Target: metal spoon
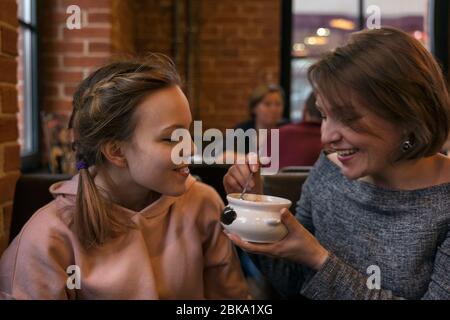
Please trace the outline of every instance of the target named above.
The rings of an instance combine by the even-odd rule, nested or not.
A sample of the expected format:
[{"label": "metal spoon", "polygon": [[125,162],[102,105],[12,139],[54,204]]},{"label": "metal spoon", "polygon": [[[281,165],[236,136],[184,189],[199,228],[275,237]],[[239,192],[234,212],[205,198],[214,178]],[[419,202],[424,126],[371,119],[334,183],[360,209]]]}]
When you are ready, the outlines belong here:
[{"label": "metal spoon", "polygon": [[244,198],[244,194],[246,193],[249,183],[252,178],[253,174],[253,173],[252,171],[248,178],[245,185],[243,190],[241,194],[240,193],[240,198],[241,200],[245,200]]}]

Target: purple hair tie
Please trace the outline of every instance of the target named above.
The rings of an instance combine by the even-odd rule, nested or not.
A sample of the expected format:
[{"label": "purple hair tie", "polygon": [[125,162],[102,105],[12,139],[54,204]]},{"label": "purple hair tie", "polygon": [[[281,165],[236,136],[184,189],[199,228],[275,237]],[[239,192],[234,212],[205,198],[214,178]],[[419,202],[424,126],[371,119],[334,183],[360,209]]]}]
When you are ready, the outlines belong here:
[{"label": "purple hair tie", "polygon": [[88,169],[88,165],[85,161],[81,160],[82,161],[78,161],[76,165],[77,171],[80,171],[82,169]]}]

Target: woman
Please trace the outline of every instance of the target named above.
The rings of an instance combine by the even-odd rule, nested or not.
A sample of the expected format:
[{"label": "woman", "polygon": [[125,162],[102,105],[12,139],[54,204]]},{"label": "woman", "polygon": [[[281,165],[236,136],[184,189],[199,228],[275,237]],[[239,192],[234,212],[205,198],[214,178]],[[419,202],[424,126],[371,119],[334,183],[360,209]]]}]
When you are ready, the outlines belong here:
[{"label": "woman", "polygon": [[[235,130],[240,129],[247,133],[250,130],[255,130],[259,137],[259,133],[261,129],[267,130],[267,136],[270,136],[270,130],[276,128],[282,123],[284,100],[284,91],[280,86],[273,84],[259,86],[255,89],[252,94],[249,101],[249,106],[251,119],[245,122],[239,124],[234,128]],[[251,144],[254,142],[248,139],[245,139],[245,143],[241,148],[239,145],[233,150],[225,150],[224,157],[231,152],[234,154],[236,164],[238,158],[242,157],[250,152],[257,152],[257,146],[264,142],[260,141],[254,141],[255,145]],[[254,147],[255,150],[251,149]]]},{"label": "woman", "polygon": [[[235,244],[248,251],[284,259],[273,259],[259,255],[254,257],[260,268],[285,296],[301,294],[311,299],[450,299],[450,159],[438,153],[449,132],[449,95],[439,67],[431,55],[418,41],[401,31],[389,27],[376,30],[367,30],[353,34],[348,44],[329,53],[309,69],[309,78],[316,92],[318,107],[323,115],[322,140],[328,152],[321,155],[303,188],[296,212],[296,219],[285,210],[282,214],[282,220],[290,231],[284,239],[274,244],[260,245],[243,242],[235,235],[229,235]],[[250,171],[257,172],[258,165],[231,167],[224,180],[227,192],[240,191]],[[252,184],[254,192],[260,191],[260,181],[254,180]]]},{"label": "woman", "polygon": [[249,105],[251,120],[240,124],[235,128],[240,128],[244,130],[251,129],[274,129],[280,124],[283,115],[284,95],[283,89],[279,86],[274,84],[263,85],[256,88],[252,94],[249,101]]}]

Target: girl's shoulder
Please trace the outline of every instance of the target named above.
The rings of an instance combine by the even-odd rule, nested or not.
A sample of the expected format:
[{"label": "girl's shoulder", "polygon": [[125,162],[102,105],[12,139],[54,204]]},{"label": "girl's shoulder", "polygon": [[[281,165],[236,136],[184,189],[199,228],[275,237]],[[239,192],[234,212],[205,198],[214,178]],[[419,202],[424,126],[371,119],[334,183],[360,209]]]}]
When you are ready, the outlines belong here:
[{"label": "girl's shoulder", "polygon": [[31,217],[24,225],[15,240],[20,243],[33,245],[47,244],[52,241],[67,238],[72,233],[70,230],[71,212],[70,207],[60,199],[57,198],[35,212]]},{"label": "girl's shoulder", "polygon": [[216,190],[211,186],[197,180],[192,183],[188,189],[176,202],[177,209],[181,211],[186,219],[194,219],[198,221],[211,221],[215,220],[219,221],[221,213],[224,207],[224,203]]},{"label": "girl's shoulder", "polygon": [[222,200],[220,196],[216,190],[211,186],[196,179],[191,185],[183,196],[190,201],[199,203],[210,204],[219,207],[223,207],[224,205]]}]

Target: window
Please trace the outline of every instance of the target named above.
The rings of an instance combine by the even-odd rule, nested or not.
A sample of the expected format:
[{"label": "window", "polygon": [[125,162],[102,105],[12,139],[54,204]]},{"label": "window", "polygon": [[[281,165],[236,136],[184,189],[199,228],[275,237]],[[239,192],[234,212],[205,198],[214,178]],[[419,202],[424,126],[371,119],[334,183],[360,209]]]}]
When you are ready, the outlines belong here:
[{"label": "window", "polygon": [[365,28],[367,24],[373,22],[379,9],[380,25],[396,27],[409,33],[421,41],[426,46],[431,49],[429,32],[431,5],[435,1],[427,0],[318,0],[313,1],[307,0],[293,0],[283,8],[283,16],[290,15],[287,20],[291,30],[289,39],[284,38],[283,48],[289,47],[289,52],[285,48],[283,59],[288,59],[290,63],[283,63],[282,78],[282,83],[290,98],[287,102],[287,116],[294,122],[301,121],[303,114],[303,105],[311,91],[306,74],[308,67],[319,58],[321,54],[327,51],[345,43],[351,33]]},{"label": "window", "polygon": [[37,26],[36,1],[32,0],[19,0],[19,20],[20,28],[19,32],[18,81],[19,87],[18,89],[20,102],[19,105],[19,141],[21,146],[22,166],[22,171],[27,171],[38,168],[40,164],[39,145],[39,114],[37,82]]}]

